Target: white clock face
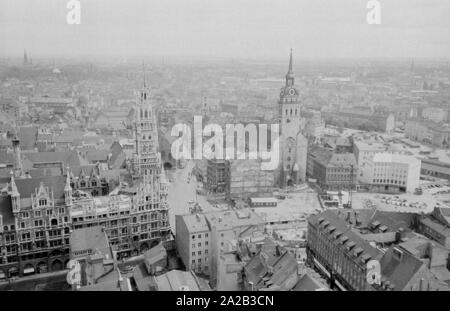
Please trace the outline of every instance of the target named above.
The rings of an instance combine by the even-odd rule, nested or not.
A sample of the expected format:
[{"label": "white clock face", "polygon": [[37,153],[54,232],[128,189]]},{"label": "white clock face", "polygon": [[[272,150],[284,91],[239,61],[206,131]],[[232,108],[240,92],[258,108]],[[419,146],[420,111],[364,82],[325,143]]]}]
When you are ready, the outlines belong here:
[{"label": "white clock face", "polygon": [[295,90],[294,89],[290,89],[289,92],[290,95],[295,95]]}]

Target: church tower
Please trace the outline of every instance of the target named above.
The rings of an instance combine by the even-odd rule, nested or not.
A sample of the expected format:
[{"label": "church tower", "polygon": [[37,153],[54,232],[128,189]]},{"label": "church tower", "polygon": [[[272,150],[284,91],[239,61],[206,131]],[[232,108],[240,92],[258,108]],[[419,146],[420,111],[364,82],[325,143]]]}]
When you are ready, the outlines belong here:
[{"label": "church tower", "polygon": [[285,137],[295,137],[300,127],[300,106],[299,93],[294,84],[295,79],[292,67],[293,67],[293,58],[292,51],[291,49],[290,57],[288,73],[286,74],[285,81],[285,86],[281,89],[280,96],[279,105],[280,129],[283,136],[283,133]]},{"label": "church tower", "polygon": [[[302,180],[304,175],[301,171],[306,164],[302,164],[306,159],[305,150],[299,150],[304,148],[304,138],[300,132],[302,127],[302,119],[300,113],[301,107],[300,96],[299,92],[295,86],[295,77],[293,71],[293,57],[291,48],[288,72],[285,77],[285,86],[281,89],[279,103],[279,117],[281,138],[280,145],[280,157],[281,161],[280,174],[280,178],[281,186],[291,185]],[[298,161],[303,162],[298,164]]]},{"label": "church tower", "polygon": [[157,122],[154,108],[155,102],[152,98],[150,91],[146,84],[145,77],[144,78],[144,84],[142,89],[137,96],[135,110],[135,154],[134,161],[133,178],[142,178],[145,180],[150,177],[159,175],[161,172],[161,161],[159,151],[158,141]]}]

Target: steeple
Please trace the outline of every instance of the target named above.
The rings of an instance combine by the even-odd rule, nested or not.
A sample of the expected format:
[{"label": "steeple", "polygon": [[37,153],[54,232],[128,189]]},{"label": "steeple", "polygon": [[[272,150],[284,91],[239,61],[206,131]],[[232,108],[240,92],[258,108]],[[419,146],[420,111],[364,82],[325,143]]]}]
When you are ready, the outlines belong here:
[{"label": "steeple", "polygon": [[144,60],[142,64],[143,68],[143,86],[145,90],[146,88],[146,73]]},{"label": "steeple", "polygon": [[291,47],[290,53],[290,57],[288,73],[286,75],[286,86],[293,86],[294,84],[294,80],[293,65],[293,58],[292,49]]},{"label": "steeple", "polygon": [[293,61],[292,56],[292,47],[290,51],[290,56],[289,69],[288,73],[292,73],[292,65]]}]

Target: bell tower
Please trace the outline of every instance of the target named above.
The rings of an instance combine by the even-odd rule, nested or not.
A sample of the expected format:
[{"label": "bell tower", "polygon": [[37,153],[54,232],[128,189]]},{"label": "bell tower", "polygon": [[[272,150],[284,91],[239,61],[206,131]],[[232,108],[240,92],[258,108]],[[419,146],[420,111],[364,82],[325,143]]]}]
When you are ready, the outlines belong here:
[{"label": "bell tower", "polygon": [[294,84],[295,79],[292,67],[293,67],[293,59],[292,50],[291,48],[289,66],[288,71],[285,77],[285,86],[281,89],[279,103],[279,110],[280,126],[281,134],[286,137],[295,137],[300,129],[300,107],[299,93]]}]

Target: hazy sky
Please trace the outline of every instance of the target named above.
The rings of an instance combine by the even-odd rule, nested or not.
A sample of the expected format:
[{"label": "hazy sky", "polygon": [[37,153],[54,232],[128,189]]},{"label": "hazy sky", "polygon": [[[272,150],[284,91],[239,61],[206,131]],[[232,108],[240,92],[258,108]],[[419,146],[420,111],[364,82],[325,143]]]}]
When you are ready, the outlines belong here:
[{"label": "hazy sky", "polygon": [[65,56],[70,57],[87,55],[132,56],[173,55],[235,57],[285,57],[292,46],[296,57],[317,57],[321,58],[338,57],[450,57],[450,0],[380,0],[382,7],[382,25],[370,25],[366,24],[367,0],[81,0],[81,25],[67,25],[66,18],[68,0],[0,0],[0,56],[22,56],[24,48],[34,57],[53,56]]}]

